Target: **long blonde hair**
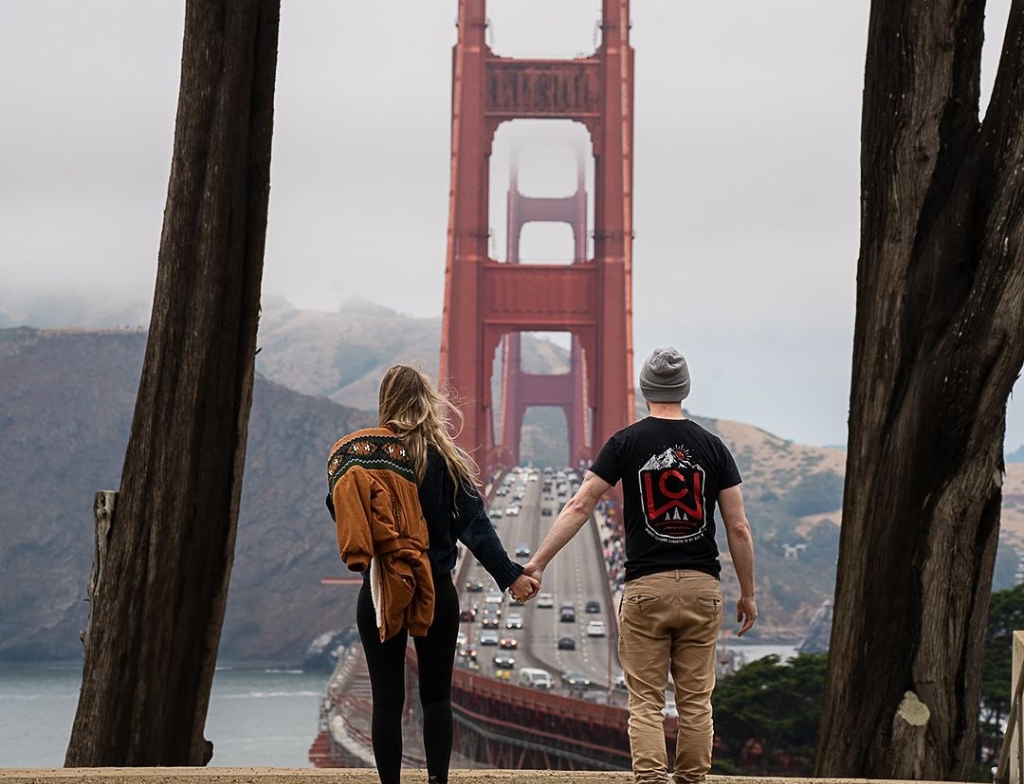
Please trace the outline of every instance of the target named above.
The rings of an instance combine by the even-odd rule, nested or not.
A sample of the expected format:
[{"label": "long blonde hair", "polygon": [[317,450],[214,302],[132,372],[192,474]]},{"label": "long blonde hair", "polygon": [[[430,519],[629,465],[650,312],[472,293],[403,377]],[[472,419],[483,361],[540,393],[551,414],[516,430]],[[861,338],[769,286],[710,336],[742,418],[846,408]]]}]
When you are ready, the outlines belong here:
[{"label": "long blonde hair", "polygon": [[475,486],[478,470],[472,459],[455,444],[452,430],[461,428],[462,414],[446,395],[434,387],[430,379],[420,371],[407,365],[398,364],[388,368],[381,381],[379,391],[379,426],[388,428],[402,438],[410,454],[418,479],[422,481],[426,471],[429,446],[434,446],[444,459],[447,469],[457,488],[461,486],[468,490]]}]

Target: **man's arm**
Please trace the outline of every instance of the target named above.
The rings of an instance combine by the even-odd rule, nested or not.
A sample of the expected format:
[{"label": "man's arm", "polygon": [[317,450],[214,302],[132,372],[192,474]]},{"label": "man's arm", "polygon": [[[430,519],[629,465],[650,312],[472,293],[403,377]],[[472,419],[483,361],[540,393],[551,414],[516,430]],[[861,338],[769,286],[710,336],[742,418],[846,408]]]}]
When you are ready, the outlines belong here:
[{"label": "man's arm", "polygon": [[524,567],[524,573],[540,581],[543,570],[554,556],[574,537],[591,516],[595,507],[602,497],[612,486],[592,472],[588,471],[581,485],[559,514],[540,546],[535,552],[532,558]]},{"label": "man's arm", "polygon": [[753,625],[757,617],[754,581],[754,554],[752,538],[749,523],[745,515],[741,487],[737,485],[719,492],[718,502],[726,532],[729,551],[738,577],[741,595],[737,603],[737,621],[741,623],[737,636],[743,636]]}]

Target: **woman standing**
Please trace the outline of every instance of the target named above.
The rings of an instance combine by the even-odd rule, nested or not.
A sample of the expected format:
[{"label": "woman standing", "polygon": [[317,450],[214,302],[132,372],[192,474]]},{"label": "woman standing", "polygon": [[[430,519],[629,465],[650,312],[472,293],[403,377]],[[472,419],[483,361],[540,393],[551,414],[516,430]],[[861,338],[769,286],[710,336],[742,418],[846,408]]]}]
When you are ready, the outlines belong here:
[{"label": "woman standing", "polygon": [[[328,501],[336,515],[341,555],[349,566],[365,573],[357,604],[357,624],[368,667],[372,692],[372,743],[377,771],[382,784],[399,784],[403,745],[401,727],[405,698],[405,651],[411,631],[417,655],[425,753],[430,784],[447,783],[452,745],[451,687],[461,604],[452,577],[458,554],[457,542],[463,542],[504,591],[511,586],[513,596],[530,596],[538,582],[522,573],[522,566],[511,560],[489,520],[476,487],[476,469],[470,458],[454,444],[449,416],[461,419],[460,412],[438,391],[424,374],[409,366],[395,365],[385,373],[379,388],[379,427],[347,436],[332,447],[328,473],[331,491]],[[379,554],[382,539],[390,553],[398,553],[397,563],[376,557],[371,566],[364,557],[367,542],[350,533],[349,519],[366,515],[371,496],[380,514],[371,511],[373,532],[362,532],[375,542]],[[416,577],[424,545],[433,587]],[[413,480],[422,520],[411,511],[406,480]],[[423,606],[432,602],[433,612],[423,633]],[[427,542],[421,535],[424,520]]]}]

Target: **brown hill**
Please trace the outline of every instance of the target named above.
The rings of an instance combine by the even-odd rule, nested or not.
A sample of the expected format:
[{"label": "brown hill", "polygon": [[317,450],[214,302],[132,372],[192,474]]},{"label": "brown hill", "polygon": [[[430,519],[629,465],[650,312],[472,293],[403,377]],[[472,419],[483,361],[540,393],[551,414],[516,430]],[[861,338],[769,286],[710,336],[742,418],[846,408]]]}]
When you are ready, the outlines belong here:
[{"label": "brown hill", "polygon": [[[376,410],[378,381],[387,367],[396,362],[410,363],[436,378],[439,364],[441,319],[410,316],[368,302],[348,300],[335,312],[298,310],[283,300],[264,301],[260,327],[257,371],[303,394],[326,396],[338,403],[369,411]],[[568,461],[567,428],[563,412],[550,408],[529,409],[523,425],[522,445],[524,458],[543,465],[561,465]],[[539,373],[568,372],[568,350],[546,339],[524,332],[521,343],[523,370]],[[501,400],[498,373],[492,390],[495,400]],[[496,351],[500,362],[501,347]]]},{"label": "brown hill", "polygon": [[[821,604],[832,597],[835,581],[845,453],[840,450],[794,444],[753,426],[729,420],[713,420],[687,414],[709,430],[718,434],[734,455],[743,478],[742,491],[755,542],[759,621],[750,635],[751,640],[799,642]],[[723,593],[730,602],[740,593],[732,568],[725,568],[722,573]],[[720,529],[718,539],[724,562],[728,563],[728,552],[724,534]],[[726,612],[723,628],[727,632],[736,626]]]},{"label": "brown hill", "polygon": [[1016,547],[1024,551],[1024,463],[1006,463],[1006,473],[1003,486],[1003,502],[1001,520],[1001,535],[1006,538]]},{"label": "brown hill", "polygon": [[413,363],[435,378],[438,367],[441,322],[439,318],[428,319],[406,315],[370,303],[349,301],[337,312],[299,310],[282,301],[265,302],[260,325],[257,371],[300,393],[325,396],[338,403],[366,411],[375,411],[377,406],[377,383],[387,367],[396,362]]}]

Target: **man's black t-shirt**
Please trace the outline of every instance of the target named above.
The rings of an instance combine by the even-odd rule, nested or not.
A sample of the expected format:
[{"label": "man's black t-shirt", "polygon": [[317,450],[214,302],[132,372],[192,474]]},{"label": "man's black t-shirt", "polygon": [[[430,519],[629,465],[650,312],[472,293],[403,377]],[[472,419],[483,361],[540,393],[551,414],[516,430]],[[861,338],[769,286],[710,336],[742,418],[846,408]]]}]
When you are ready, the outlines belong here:
[{"label": "man's black t-shirt", "polygon": [[716,540],[715,509],[719,492],[740,483],[741,478],[734,459],[720,439],[692,421],[648,417],[621,430],[608,440],[590,470],[612,486],[621,479],[624,500],[625,550],[625,581],[671,569],[694,569],[719,577],[721,568]]}]

